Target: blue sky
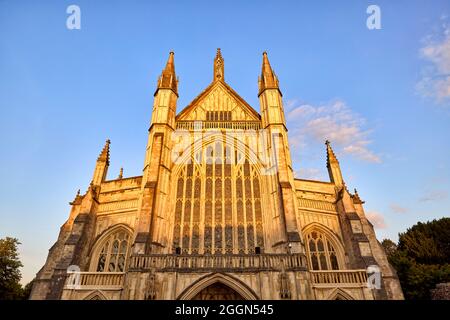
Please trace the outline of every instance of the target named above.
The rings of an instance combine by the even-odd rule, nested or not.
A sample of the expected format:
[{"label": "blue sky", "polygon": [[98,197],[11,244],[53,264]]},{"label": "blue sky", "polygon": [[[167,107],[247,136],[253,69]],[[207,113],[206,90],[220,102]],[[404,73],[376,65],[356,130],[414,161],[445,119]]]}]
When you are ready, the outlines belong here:
[{"label": "blue sky", "polygon": [[[125,176],[141,175],[155,83],[171,49],[175,51],[176,71],[180,78],[178,107],[179,111],[208,85],[212,78],[212,62],[217,46],[223,49],[226,81],[258,111],[257,86],[263,51],[267,49],[271,63],[279,78],[286,111],[295,170],[300,177],[327,180],[324,140],[329,137],[340,161],[345,180],[350,189],[357,188],[380,239],[386,237],[396,239],[398,234],[415,223],[449,215],[450,157],[450,2],[444,1],[213,1],[0,1],[0,173],[3,182],[0,186],[0,235],[20,238],[24,281],[29,281],[44,263],[48,250],[56,239],[61,225],[69,215],[69,204],[79,187],[83,192],[89,184],[97,156],[107,138],[112,140],[109,178],[115,178],[123,165]],[[368,30],[366,9],[372,3],[381,8],[382,30]],[[81,30],[68,30],[66,9],[71,3],[81,7]]]}]

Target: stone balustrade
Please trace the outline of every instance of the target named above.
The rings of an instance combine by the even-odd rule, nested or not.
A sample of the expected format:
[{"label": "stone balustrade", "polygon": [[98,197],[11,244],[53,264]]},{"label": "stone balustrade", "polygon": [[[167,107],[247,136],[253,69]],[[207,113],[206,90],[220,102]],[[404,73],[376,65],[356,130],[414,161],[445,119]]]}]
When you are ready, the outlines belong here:
[{"label": "stone balustrade", "polygon": [[118,289],[122,288],[124,280],[124,273],[120,272],[72,272],[74,273],[69,273],[65,283],[65,289],[80,289],[93,287],[94,288],[99,288]]},{"label": "stone balustrade", "polygon": [[[154,255],[135,255],[130,258],[129,271],[138,271],[155,269],[160,272],[225,271],[231,272],[242,271],[279,271],[283,270],[290,271],[302,271],[306,270],[306,259],[304,255],[300,254],[288,254],[232,255]],[[77,272],[73,273],[69,273],[65,283],[65,289],[86,289],[90,288],[119,289],[123,288],[125,273],[117,272]],[[366,286],[367,282],[367,275],[366,270],[344,270],[312,271],[311,269],[310,273],[312,278],[313,286],[318,287]]]},{"label": "stone balustrade", "polygon": [[344,285],[357,286],[363,286],[367,285],[367,273],[365,269],[360,270],[338,270],[316,271],[310,271],[313,283],[313,285],[318,286],[340,286]]},{"label": "stone balustrade", "polygon": [[260,271],[265,270],[270,271],[275,270],[306,270],[307,267],[306,258],[303,254],[249,254],[209,255],[160,255],[154,254],[152,255],[136,255],[131,257],[130,261],[129,270],[146,270],[155,269],[161,272],[167,271],[190,272],[194,270],[203,271],[217,271],[217,270],[234,272],[235,271]]},{"label": "stone balustrade", "polygon": [[313,209],[315,209],[321,211],[326,211],[333,212],[333,213],[337,212],[335,204],[331,202],[316,200],[301,198],[299,198],[299,204],[300,208]]},{"label": "stone balustrade", "polygon": [[130,209],[136,209],[138,205],[138,199],[129,199],[131,200],[113,201],[101,203],[99,203],[97,211],[100,212],[107,212],[123,210]]},{"label": "stone balustrade", "polygon": [[195,130],[218,129],[241,130],[261,130],[261,123],[258,121],[178,121],[176,124],[176,129],[191,130]]}]

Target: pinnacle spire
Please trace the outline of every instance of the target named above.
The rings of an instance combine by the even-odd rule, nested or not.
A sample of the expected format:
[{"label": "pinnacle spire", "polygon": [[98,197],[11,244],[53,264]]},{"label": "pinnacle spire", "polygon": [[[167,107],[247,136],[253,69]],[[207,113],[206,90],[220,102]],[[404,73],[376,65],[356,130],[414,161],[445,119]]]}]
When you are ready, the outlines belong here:
[{"label": "pinnacle spire", "polygon": [[358,193],[356,187],[354,190],[354,195],[352,197],[354,203],[357,204],[362,204],[365,202],[363,201],[362,201]]},{"label": "pinnacle spire", "polygon": [[331,162],[335,162],[339,163],[331,146],[331,144],[329,140],[327,140],[326,139],[325,144],[327,147],[327,164],[328,166]]},{"label": "pinnacle spire", "polygon": [[80,194],[80,189],[78,189],[77,193],[73,201],[68,203],[71,205],[73,205],[80,204],[83,197]]},{"label": "pinnacle spire", "polygon": [[106,162],[107,165],[109,165],[110,149],[110,139],[106,140],[105,146],[103,148],[97,160],[97,161]]},{"label": "pinnacle spire", "polygon": [[279,91],[279,83],[278,79],[271,66],[268,57],[266,50],[263,53],[263,59],[261,75],[259,78],[259,95],[266,89],[278,89]]},{"label": "pinnacle spire", "polygon": [[221,53],[221,49],[219,48],[217,48],[216,57],[215,55],[214,64],[214,77],[213,81],[215,81],[219,80],[224,81],[224,60]]},{"label": "pinnacle spire", "polygon": [[123,167],[121,167],[120,170],[119,174],[118,179],[122,179],[123,177]]},{"label": "pinnacle spire", "polygon": [[160,89],[170,89],[174,91],[174,93],[178,95],[178,78],[176,77],[174,59],[174,53],[175,52],[171,51],[165,67],[160,76],[158,82],[157,89],[155,93]]},{"label": "pinnacle spire", "polygon": [[336,157],[332,148],[329,140],[326,140],[325,145],[326,143],[327,153],[327,166],[331,182],[333,182],[336,186],[340,186],[344,185],[346,189],[344,180],[343,182],[342,174],[340,168],[339,162]]}]

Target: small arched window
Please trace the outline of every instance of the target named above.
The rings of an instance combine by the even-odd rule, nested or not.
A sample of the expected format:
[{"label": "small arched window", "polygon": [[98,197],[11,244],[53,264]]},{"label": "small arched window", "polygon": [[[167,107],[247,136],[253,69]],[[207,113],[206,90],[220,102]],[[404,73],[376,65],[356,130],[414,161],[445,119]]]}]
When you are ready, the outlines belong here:
[{"label": "small arched window", "polygon": [[308,254],[310,262],[311,269],[316,270],[339,270],[339,265],[337,255],[335,248],[330,241],[324,234],[317,231],[312,231],[306,235],[307,249]]},{"label": "small arched window", "polygon": [[129,249],[130,234],[126,231],[121,229],[117,231],[112,233],[104,240],[99,252],[97,260],[96,269],[97,272],[124,272]]}]

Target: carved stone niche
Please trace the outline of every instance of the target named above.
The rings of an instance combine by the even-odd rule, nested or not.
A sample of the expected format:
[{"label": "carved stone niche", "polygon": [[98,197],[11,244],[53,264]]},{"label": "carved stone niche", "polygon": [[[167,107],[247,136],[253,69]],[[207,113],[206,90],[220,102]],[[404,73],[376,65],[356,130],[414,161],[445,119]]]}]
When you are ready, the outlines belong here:
[{"label": "carved stone niche", "polygon": [[146,300],[156,300],[157,296],[157,285],[156,276],[154,271],[151,271],[147,279],[145,287],[144,298]]},{"label": "carved stone niche", "polygon": [[288,275],[284,271],[280,273],[279,278],[279,289],[280,299],[290,300],[291,298],[291,294],[289,280]]}]

